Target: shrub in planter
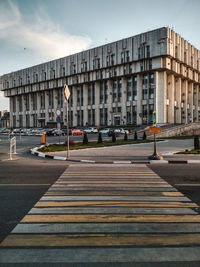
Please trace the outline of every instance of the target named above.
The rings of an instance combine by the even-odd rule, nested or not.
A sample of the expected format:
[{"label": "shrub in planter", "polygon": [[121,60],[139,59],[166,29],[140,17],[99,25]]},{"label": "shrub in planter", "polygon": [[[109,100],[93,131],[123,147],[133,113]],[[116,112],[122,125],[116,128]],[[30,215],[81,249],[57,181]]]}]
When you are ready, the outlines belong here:
[{"label": "shrub in planter", "polygon": [[135,130],[134,136],[134,140],[137,140],[138,139],[137,134],[137,132]]},{"label": "shrub in planter", "polygon": [[101,132],[99,132],[98,137],[98,143],[102,143],[102,136]]},{"label": "shrub in planter", "polygon": [[83,136],[83,144],[86,145],[88,144],[88,139],[86,131]]},{"label": "shrub in planter", "polygon": [[127,141],[128,139],[127,133],[125,131],[124,137],[124,141]]},{"label": "shrub in planter", "polygon": [[194,140],[194,149],[196,150],[200,148],[199,143],[199,139],[198,135],[195,135]]},{"label": "shrub in planter", "polygon": [[143,133],[143,140],[146,140],[147,138],[145,130]]},{"label": "shrub in planter", "polygon": [[112,142],[116,142],[116,135],[114,131],[113,130],[112,137]]}]

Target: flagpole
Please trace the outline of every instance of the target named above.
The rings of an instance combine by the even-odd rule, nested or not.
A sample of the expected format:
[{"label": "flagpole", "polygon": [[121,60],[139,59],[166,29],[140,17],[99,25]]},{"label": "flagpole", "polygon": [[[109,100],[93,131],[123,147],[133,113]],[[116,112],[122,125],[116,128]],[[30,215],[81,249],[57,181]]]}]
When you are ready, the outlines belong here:
[{"label": "flagpole", "polygon": [[68,99],[67,101],[67,158],[69,158],[69,126],[68,123],[69,125],[68,114]]},{"label": "flagpole", "polygon": [[64,92],[66,104],[67,104],[66,107],[67,119],[66,117],[67,127],[67,155],[66,155],[68,160],[69,156],[69,123],[68,108],[68,100],[70,96],[70,92],[68,87],[65,83],[64,88]]}]

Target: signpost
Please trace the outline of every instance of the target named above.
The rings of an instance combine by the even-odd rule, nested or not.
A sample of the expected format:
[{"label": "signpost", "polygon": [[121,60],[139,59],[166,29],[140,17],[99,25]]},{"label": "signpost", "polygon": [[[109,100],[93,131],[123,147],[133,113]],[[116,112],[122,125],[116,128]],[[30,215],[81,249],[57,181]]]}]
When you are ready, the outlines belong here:
[{"label": "signpost", "polygon": [[61,120],[61,110],[59,109],[56,110],[56,117],[57,115],[56,119],[57,123],[57,128],[59,132],[59,145],[60,143],[60,134],[61,124],[60,126]]},{"label": "signpost", "polygon": [[68,100],[70,96],[70,92],[68,87],[65,83],[64,88],[65,101],[67,105],[66,104],[67,110],[66,109],[67,117],[67,158],[69,158],[69,127],[68,123],[69,125],[68,118]]},{"label": "signpost", "polygon": [[154,160],[163,160],[163,157],[158,154],[157,150],[156,135],[156,134],[161,133],[161,127],[157,127],[157,123],[156,112],[154,109],[153,114],[153,127],[150,127],[149,129],[149,133],[153,133],[154,135],[154,152],[150,157],[149,155],[149,159]]},{"label": "signpost", "polygon": [[14,159],[12,158],[12,154],[17,154],[16,151],[16,137],[12,137],[10,140],[10,160]]}]

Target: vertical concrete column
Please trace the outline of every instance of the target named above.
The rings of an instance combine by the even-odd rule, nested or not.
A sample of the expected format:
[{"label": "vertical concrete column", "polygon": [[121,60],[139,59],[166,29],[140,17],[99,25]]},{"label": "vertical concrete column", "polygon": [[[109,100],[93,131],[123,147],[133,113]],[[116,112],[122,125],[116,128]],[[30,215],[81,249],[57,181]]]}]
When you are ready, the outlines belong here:
[{"label": "vertical concrete column", "polygon": [[194,85],[193,92],[193,107],[194,105],[193,114],[193,122],[198,122],[198,86],[196,85]]},{"label": "vertical concrete column", "polygon": [[77,126],[77,88],[74,86],[72,86],[73,94],[73,126]]},{"label": "vertical concrete column", "polygon": [[83,87],[83,124],[85,127],[86,123],[88,123],[88,85],[84,84]]},{"label": "vertical concrete column", "polygon": [[56,113],[56,111],[58,107],[58,93],[57,89],[51,89],[53,90],[53,94],[54,108],[53,107],[54,115],[54,120],[56,123],[56,116],[57,118]]},{"label": "vertical concrete column", "polygon": [[167,75],[166,71],[162,71],[164,72],[156,72],[156,85],[155,104],[155,108],[157,115],[157,123],[167,123],[167,102],[166,104],[167,96]]},{"label": "vertical concrete column", "polygon": [[29,93],[29,99],[30,113],[30,127],[33,127],[33,94]]},{"label": "vertical concrete column", "polygon": [[26,109],[25,98],[25,94],[23,94],[22,97],[22,103],[23,117],[23,123],[22,121],[23,125],[23,128],[26,128]]},{"label": "vertical concrete column", "polygon": [[49,95],[48,91],[44,91],[45,99],[45,123],[46,125],[49,120],[49,97],[48,93]]},{"label": "vertical concrete column", "polygon": [[96,126],[99,126],[100,124],[100,82],[95,82],[95,120]]},{"label": "vertical concrete column", "polygon": [[188,86],[188,102],[189,106],[188,111],[188,123],[193,122],[193,88],[194,84],[193,83],[189,83]]},{"label": "vertical concrete column", "polygon": [[19,127],[19,97],[21,96],[17,96],[16,99],[16,127]]},{"label": "vertical concrete column", "polygon": [[174,117],[175,123],[181,123],[181,78],[176,78],[175,81],[175,99],[176,103],[175,110],[176,108],[175,113],[175,119]]},{"label": "vertical concrete column", "polygon": [[10,97],[9,100],[10,115],[10,127],[13,128],[13,105],[14,97]]},{"label": "vertical concrete column", "polygon": [[108,80],[108,124],[112,123],[110,124],[113,125],[114,123],[112,113],[113,115],[112,110],[112,84],[111,80]]},{"label": "vertical concrete column", "polygon": [[187,103],[188,99],[188,82],[187,80],[183,80],[182,83],[182,123],[185,123],[186,124],[188,120],[187,111],[188,101]]},{"label": "vertical concrete column", "polygon": [[139,75],[138,73],[137,78],[137,125],[143,124],[142,123],[142,75]]},{"label": "vertical concrete column", "polygon": [[122,78],[122,100],[121,105],[122,119],[126,125],[126,79],[124,78]]},{"label": "vertical concrete column", "polygon": [[169,75],[168,75],[167,79],[168,89],[167,87],[168,91],[168,96],[167,96],[169,101],[168,110],[168,123],[173,124],[174,122],[174,100],[175,100],[174,96],[175,92],[174,94],[175,89],[174,91],[175,83],[175,79],[173,74]]}]

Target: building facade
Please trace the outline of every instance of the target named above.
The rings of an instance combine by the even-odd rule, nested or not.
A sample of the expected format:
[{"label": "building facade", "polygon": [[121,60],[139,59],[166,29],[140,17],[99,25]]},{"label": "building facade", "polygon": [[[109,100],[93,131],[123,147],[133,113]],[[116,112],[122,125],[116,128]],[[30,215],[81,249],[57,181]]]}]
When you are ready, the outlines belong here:
[{"label": "building facade", "polygon": [[200,51],[198,50],[170,28],[164,27],[85,51],[59,59],[4,75],[0,77],[0,89],[4,91],[4,95],[10,99],[10,127],[42,127],[56,123],[56,110],[61,109],[62,124],[66,125],[67,118],[63,87],[65,83],[69,86],[70,92],[68,117],[70,126],[84,126],[135,125],[148,124],[152,122],[153,111],[157,110],[157,122],[162,124],[169,123],[187,123],[200,121]]}]

